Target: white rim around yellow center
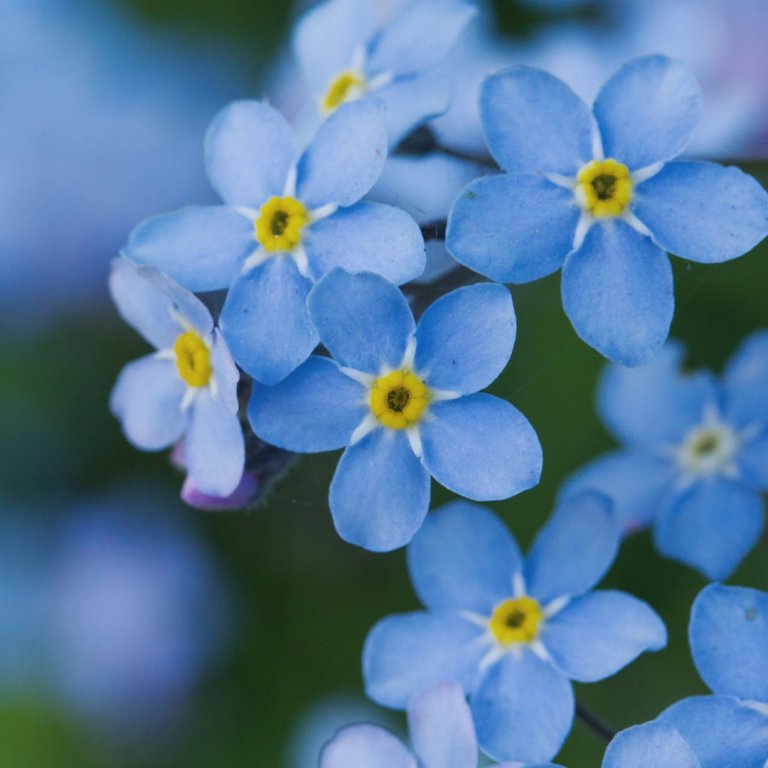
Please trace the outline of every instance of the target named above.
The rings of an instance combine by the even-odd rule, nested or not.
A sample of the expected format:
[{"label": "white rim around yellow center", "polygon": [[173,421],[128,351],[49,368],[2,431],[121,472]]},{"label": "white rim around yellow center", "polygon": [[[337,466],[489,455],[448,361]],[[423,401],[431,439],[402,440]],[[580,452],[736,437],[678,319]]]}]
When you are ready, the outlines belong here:
[{"label": "white rim around yellow center", "polygon": [[696,475],[705,475],[725,472],[731,464],[739,447],[739,438],[732,428],[723,422],[695,427],[687,434],[679,450],[678,457],[679,464],[684,471]]},{"label": "white rim around yellow center", "polygon": [[181,378],[191,387],[204,387],[208,384],[213,373],[210,356],[210,349],[202,337],[197,333],[190,330],[178,336],[174,344],[174,350],[177,369]]},{"label": "white rim around yellow center", "polygon": [[543,612],[537,600],[527,595],[515,598],[509,598],[496,605],[488,623],[489,629],[497,641],[503,645],[509,645],[533,642],[538,636],[541,623],[543,619]]},{"label": "white rim around yellow center", "polygon": [[416,425],[425,412],[430,399],[430,391],[417,375],[406,369],[401,369],[377,378],[372,384],[369,399],[369,405],[372,413],[381,424],[392,429],[404,429]]},{"label": "white rim around yellow center", "polygon": [[628,167],[612,158],[599,161],[595,160],[582,167],[577,176],[576,196],[584,210],[595,218],[606,218],[620,216],[629,204],[632,197],[633,184]]},{"label": "white rim around yellow center", "polygon": [[269,253],[284,252],[292,252],[301,242],[303,229],[309,221],[310,217],[308,211],[300,201],[292,197],[279,197],[273,196],[261,206],[258,217],[254,220],[255,235],[262,247]]},{"label": "white rim around yellow center", "polygon": [[367,92],[368,84],[363,73],[355,69],[349,69],[341,72],[330,83],[320,103],[321,112],[326,115],[330,114],[343,104],[360,98]]}]

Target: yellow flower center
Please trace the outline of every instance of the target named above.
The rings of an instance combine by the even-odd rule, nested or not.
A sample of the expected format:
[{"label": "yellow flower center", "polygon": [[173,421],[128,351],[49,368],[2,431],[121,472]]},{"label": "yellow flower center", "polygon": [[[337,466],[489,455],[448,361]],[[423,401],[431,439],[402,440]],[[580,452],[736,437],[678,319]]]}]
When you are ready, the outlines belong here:
[{"label": "yellow flower center", "polygon": [[188,331],[178,336],[174,344],[174,350],[176,357],[176,363],[179,374],[186,383],[193,387],[202,387],[207,385],[212,375],[212,368],[210,360],[210,349],[200,335],[193,331]]},{"label": "yellow flower center", "polygon": [[406,370],[397,370],[378,378],[372,385],[369,402],[372,413],[384,426],[396,429],[404,429],[417,423],[427,407],[430,396],[429,390],[415,374]]},{"label": "yellow flower center", "polygon": [[301,242],[302,230],[309,221],[309,215],[304,205],[293,197],[273,197],[261,206],[259,216],[254,223],[256,238],[267,252],[290,252]]},{"label": "yellow flower center", "polygon": [[358,99],[364,94],[367,88],[367,83],[363,74],[355,70],[344,70],[330,84],[321,102],[321,110],[325,115],[333,112],[344,103]]},{"label": "yellow flower center", "polygon": [[631,200],[633,184],[627,166],[611,158],[601,161],[595,160],[581,168],[578,174],[577,197],[586,211],[596,218],[602,218],[620,216]]},{"label": "yellow flower center", "polygon": [[518,643],[529,643],[537,638],[543,615],[542,609],[535,599],[528,596],[507,599],[496,605],[489,621],[489,627],[496,640],[503,645],[508,645]]}]

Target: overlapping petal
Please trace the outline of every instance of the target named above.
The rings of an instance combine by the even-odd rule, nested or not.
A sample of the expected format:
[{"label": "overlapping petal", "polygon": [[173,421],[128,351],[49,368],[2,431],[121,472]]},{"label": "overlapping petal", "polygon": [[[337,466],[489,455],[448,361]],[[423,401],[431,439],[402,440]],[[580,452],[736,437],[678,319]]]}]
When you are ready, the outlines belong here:
[{"label": "overlapping petal", "polygon": [[724,411],[727,417],[740,427],[764,429],[768,427],[768,331],[762,330],[749,335],[740,345],[728,362],[723,375],[724,401]]},{"label": "overlapping petal", "polygon": [[336,734],[333,739],[324,746],[319,762],[319,768],[417,768],[416,762],[410,752],[397,737],[387,730],[379,726],[371,724],[356,724],[343,727]]},{"label": "overlapping petal", "polygon": [[655,768],[699,768],[699,761],[693,751],[682,736],[672,725],[662,722],[651,722],[627,729],[619,733],[608,745],[601,768],[646,768],[651,765]]}]

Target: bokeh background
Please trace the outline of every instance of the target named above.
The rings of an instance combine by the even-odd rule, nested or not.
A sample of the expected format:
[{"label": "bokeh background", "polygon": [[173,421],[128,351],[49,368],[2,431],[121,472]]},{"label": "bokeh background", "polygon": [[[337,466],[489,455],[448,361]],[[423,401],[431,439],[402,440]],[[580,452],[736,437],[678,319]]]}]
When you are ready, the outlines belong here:
[{"label": "bokeh background", "polygon": [[[408,582],[403,551],[377,556],[344,544],[333,529],[325,498],[336,455],[303,457],[252,512],[205,513],[187,508],[177,499],[181,478],[164,456],[140,454],[125,442],[106,404],[119,367],[146,349],[110,308],[104,284],[109,262],[140,218],[186,204],[213,201],[202,171],[201,137],[211,116],[230,99],[274,93],[276,102],[289,104],[293,93],[284,54],[295,5],[263,0],[0,0],[0,765],[23,768],[263,766],[267,768],[311,768],[318,745],[342,722],[372,718],[401,729],[402,717],[364,703],[359,654],[367,629],[382,616],[419,607]],[[552,68],[588,97],[624,58],[662,50],[694,65],[706,88],[705,119],[695,145],[707,156],[737,163],[768,184],[768,48],[768,7],[760,0],[624,0],[601,2],[499,0],[489,8],[495,29],[472,30],[455,65],[461,85],[455,98],[470,104],[480,74],[519,60]],[[568,473],[612,444],[593,412],[593,393],[603,361],[575,337],[560,308],[558,276],[512,289],[520,325],[513,361],[491,390],[509,399],[529,417],[545,446],[545,468],[541,486],[495,508],[526,545],[551,509],[559,484]],[[650,600],[669,625],[670,647],[641,659],[607,682],[577,686],[577,698],[618,729],[653,717],[672,701],[704,690],[689,658],[685,631],[690,603],[705,582],[697,573],[656,556],[647,533],[629,538],[605,583]],[[719,367],[746,333],[768,325],[768,245],[728,265],[703,266],[675,261],[677,312],[672,333],[689,345],[691,366]],[[576,768],[599,765],[604,744],[578,721],[558,761]],[[762,541],[731,581],[768,589],[768,541]],[[436,486],[435,505],[450,497]]]}]

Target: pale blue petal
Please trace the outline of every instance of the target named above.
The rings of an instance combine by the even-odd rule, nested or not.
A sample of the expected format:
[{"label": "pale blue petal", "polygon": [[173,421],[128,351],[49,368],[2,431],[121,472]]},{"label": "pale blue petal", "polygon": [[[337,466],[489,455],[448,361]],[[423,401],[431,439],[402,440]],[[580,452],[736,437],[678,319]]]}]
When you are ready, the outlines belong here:
[{"label": "pale blue petal", "polygon": [[685,65],[662,56],[649,56],[628,62],[604,85],[594,105],[594,113],[600,128],[605,156],[615,158],[626,165],[633,171],[661,161],[667,161],[679,155],[686,146],[699,119],[701,104],[701,92],[694,74]]},{"label": "pale blue petal", "polygon": [[698,696],[685,699],[671,706],[660,715],[660,719],[673,725],[696,753],[702,768],[764,768],[768,755],[768,719],[765,715],[743,705],[735,699],[728,696]]},{"label": "pale blue petal", "polygon": [[520,760],[526,763],[548,761],[558,752],[571,728],[574,711],[574,699],[571,685],[567,678],[547,663],[542,661],[529,650],[524,650],[521,660],[508,653],[488,671],[471,700],[471,706],[480,748],[495,760]]},{"label": "pale blue petal", "polygon": [[446,682],[417,693],[410,700],[408,706],[408,722],[414,751],[424,768],[477,768],[477,744],[472,717],[461,686],[455,682]]},{"label": "pale blue petal", "polygon": [[290,168],[298,154],[297,140],[294,131],[285,119],[275,108],[264,102],[249,100],[233,102],[220,111],[211,123],[205,138],[205,161],[207,173],[213,187],[224,201],[231,205],[244,205],[259,208],[270,196],[282,196]]},{"label": "pale blue petal", "polygon": [[603,576],[615,559],[620,541],[620,529],[609,499],[601,494],[586,490],[561,502],[534,540],[526,560],[525,577],[527,592],[543,603],[565,595],[579,595],[593,587]]},{"label": "pale blue petal", "polygon": [[309,313],[323,343],[340,365],[377,375],[383,367],[397,368],[401,365],[406,348],[415,330],[415,323],[408,302],[399,290],[380,276],[369,273],[350,274],[340,269],[333,269],[315,286],[308,299]]},{"label": "pale blue petal", "polygon": [[386,617],[374,626],[366,639],[363,651],[363,674],[367,695],[377,703],[393,708],[404,709],[413,694],[435,684],[452,680],[458,682],[465,691],[471,691],[476,679],[480,660],[489,647],[481,641],[483,630],[462,618],[458,614],[445,612],[437,613],[417,612]]},{"label": "pale blue petal", "polygon": [[711,580],[725,580],[757,542],[764,526],[763,504],[759,494],[718,476],[698,482],[663,512],[654,531],[656,546],[663,555],[687,564],[700,571]]},{"label": "pale blue petal", "polygon": [[211,355],[211,363],[217,387],[217,397],[221,398],[233,413],[237,412],[239,408],[237,389],[240,376],[239,370],[234,362],[224,339],[220,332],[217,328],[214,333]]},{"label": "pale blue petal", "polygon": [[546,622],[540,638],[556,666],[571,679],[580,682],[594,682],[613,675],[644,652],[661,650],[667,643],[667,633],[664,623],[648,604],[628,594],[617,591],[595,591],[575,598],[563,609]]},{"label": "pale blue petal", "polygon": [[255,434],[268,443],[284,449],[302,453],[310,453],[338,449],[347,445],[353,432],[368,412],[365,402],[366,393],[362,385],[340,372],[337,365],[327,358],[313,356],[276,386],[265,386],[254,381],[248,409],[248,417]]},{"label": "pale blue petal", "polygon": [[138,448],[148,451],[160,450],[171,446],[182,434],[186,425],[186,415],[181,409],[181,402],[187,387],[179,375],[174,361],[158,359],[153,354],[131,362],[123,368],[118,377],[110,397],[110,409],[114,416],[119,419],[127,439]]},{"label": "pale blue petal", "polygon": [[304,242],[309,259],[310,270],[317,281],[332,268],[339,267],[351,272],[367,271],[377,273],[398,286],[419,276],[423,272],[426,260],[423,236],[419,227],[410,216],[398,208],[377,203],[361,202],[318,221],[308,228]]},{"label": "pale blue petal", "polygon": [[266,384],[276,384],[307,359],[317,344],[318,338],[310,320],[306,306],[307,297],[312,287],[311,281],[300,274],[292,258],[283,255],[270,258],[233,282],[220,315],[220,327],[233,356],[242,369],[255,379]]},{"label": "pale blue petal", "polygon": [[723,388],[725,393],[724,412],[731,421],[740,427],[768,426],[768,331],[762,330],[750,334],[739,346],[727,364],[723,376]]},{"label": "pale blue petal", "polygon": [[372,187],[381,173],[387,154],[387,136],[382,103],[372,99],[364,99],[342,105],[320,126],[310,144],[301,157],[297,167],[297,194],[306,207],[315,208],[332,203],[344,206],[352,205],[362,198]]},{"label": "pale blue petal", "polygon": [[739,257],[749,251],[768,234],[768,195],[754,178],[734,167],[726,168],[715,163],[686,161],[669,163],[657,174],[637,188],[634,212],[651,231],[654,241],[663,248],[683,258],[702,263],[718,263]]},{"label": "pale blue petal", "polygon": [[617,451],[602,455],[580,468],[566,479],[560,491],[560,499],[571,498],[582,491],[593,490],[605,494],[614,503],[614,513],[623,533],[630,533],[646,527],[655,519],[670,493],[678,472],[673,461],[658,459],[652,455],[635,452]]},{"label": "pale blue petal", "polygon": [[481,120],[488,148],[498,163],[509,172],[555,173],[574,176],[582,166],[592,159],[593,118],[584,102],[561,80],[541,70],[522,66],[515,66],[486,78],[481,88],[480,99]]},{"label": "pale blue petal", "polygon": [[431,513],[409,546],[407,552],[408,565],[414,589],[424,605],[433,610],[467,610],[484,615],[490,615],[495,605],[511,595],[513,590],[513,575],[521,570],[522,560],[516,541],[503,523],[490,511],[484,507],[462,500],[452,502]]},{"label": "pale blue petal", "polygon": [[465,394],[476,392],[488,386],[501,374],[510,358],[516,337],[516,318],[511,296],[505,287],[495,284],[481,284],[459,288],[440,298],[429,306],[417,324],[415,366],[417,371],[426,378],[430,387]]},{"label": "pale blue petal", "polygon": [[379,726],[371,724],[354,724],[339,729],[331,741],[324,746],[319,761],[319,768],[418,768],[415,759],[402,742],[389,731]]},{"label": "pale blue petal", "polygon": [[749,487],[762,491],[768,490],[768,434],[763,434],[759,438],[749,441],[742,447],[736,460],[738,465],[742,482]]},{"label": "pale blue petal", "polygon": [[244,260],[255,250],[256,244],[253,223],[232,208],[225,206],[201,206],[184,208],[174,212],[153,217],[141,222],[132,232],[122,254],[132,261],[158,268],[191,291],[206,291],[226,288],[238,273]]},{"label": "pale blue petal", "polygon": [[648,361],[666,340],[674,311],[673,278],[668,256],[648,238],[641,235],[620,220],[593,224],[580,248],[568,256],[563,267],[562,284],[563,306],[576,332],[584,341],[606,357],[623,365],[636,366]]},{"label": "pale blue petal", "polygon": [[733,587],[713,584],[703,589],[692,606],[689,634],[692,656],[701,677],[714,693],[731,695],[744,699],[768,703],[768,593],[745,587]]},{"label": "pale blue petal", "polygon": [[689,745],[677,730],[668,723],[660,722],[651,722],[629,728],[619,733],[610,743],[603,759],[602,768],[677,768],[699,768],[699,761]]},{"label": "pale blue petal", "polygon": [[542,468],[542,451],[537,435],[528,421],[515,407],[499,398],[483,393],[431,404],[427,416],[421,423],[420,428],[423,445],[423,462],[435,479],[447,488],[458,494],[477,501],[506,499],[534,486],[539,482]]},{"label": "pale blue petal", "polygon": [[356,444],[346,449],[339,462],[329,490],[329,504],[337,532],[346,541],[372,551],[389,551],[406,545],[420,527],[428,511],[430,496],[430,478],[418,459],[414,456],[404,431],[377,428]]},{"label": "pale blue petal", "polygon": [[542,278],[560,268],[566,256],[572,249],[576,227],[580,214],[573,202],[573,193],[533,174],[509,175],[503,174],[478,179],[470,183],[459,196],[449,216],[446,243],[449,252],[461,263],[477,272],[500,282],[523,283]]}]

